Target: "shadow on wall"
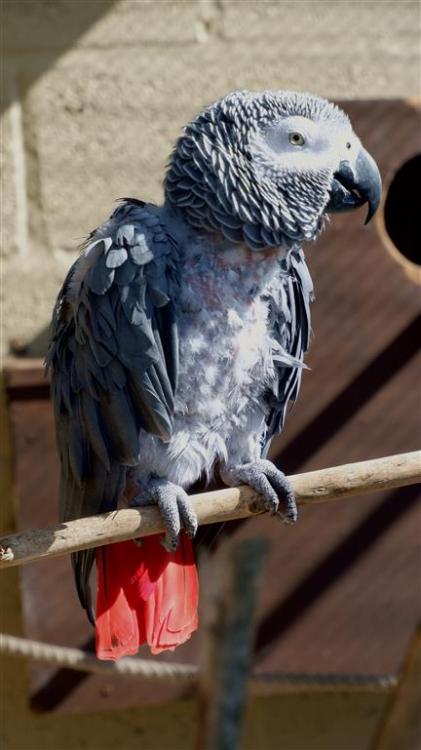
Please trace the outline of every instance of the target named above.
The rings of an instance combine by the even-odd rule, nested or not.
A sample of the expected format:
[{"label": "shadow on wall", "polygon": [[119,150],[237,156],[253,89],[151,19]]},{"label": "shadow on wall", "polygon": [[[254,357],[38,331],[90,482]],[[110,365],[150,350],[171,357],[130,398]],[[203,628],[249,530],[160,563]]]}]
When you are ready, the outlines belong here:
[{"label": "shadow on wall", "polygon": [[[5,68],[11,69],[14,85],[5,88],[1,103],[1,110],[6,109],[14,99],[24,97],[35,82],[51,67],[60,56],[77,43],[78,39],[94,24],[115,5],[116,0],[95,0],[95,2],[79,2],[76,13],[74,0],[62,0],[58,2],[43,0],[20,2],[16,3],[11,0],[6,0],[2,6],[3,46],[2,54]],[[28,28],[32,29],[28,40]]]},{"label": "shadow on wall", "polygon": [[44,359],[47,353],[51,333],[50,324],[41,330],[36,336],[29,341],[23,341],[18,337],[9,339],[9,350],[11,355],[19,357],[36,358],[40,358]]}]

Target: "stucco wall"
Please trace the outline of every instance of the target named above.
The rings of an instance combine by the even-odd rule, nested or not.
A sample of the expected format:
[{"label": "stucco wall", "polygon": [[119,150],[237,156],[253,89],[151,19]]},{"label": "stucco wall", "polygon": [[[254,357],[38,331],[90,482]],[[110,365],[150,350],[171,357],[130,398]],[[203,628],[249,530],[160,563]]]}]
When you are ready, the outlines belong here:
[{"label": "stucco wall", "polygon": [[[4,0],[3,79],[5,91],[2,113],[2,154],[3,350],[7,350],[9,338],[30,342],[47,324],[55,294],[82,237],[111,211],[116,197],[129,195],[160,201],[163,171],[169,151],[184,122],[209,101],[234,88],[295,88],[312,90],[332,98],[412,97],[419,94],[419,6],[417,2],[225,2],[156,2],[96,0]],[[191,746],[195,722],[194,705],[187,703],[165,708],[79,717],[36,717],[26,709],[24,666],[10,658],[5,663],[2,682],[3,748],[25,750],[89,748],[183,748]],[[364,749],[384,703],[383,695],[328,696],[256,700],[251,704],[244,748]],[[2,630],[20,633],[19,594],[15,570],[1,576]],[[10,498],[10,483],[4,471],[5,492]],[[12,525],[12,514],[6,513],[5,527]],[[4,466],[11,466],[8,454]]]},{"label": "stucco wall", "polygon": [[224,0],[188,2],[145,2],[134,0],[82,2],[78,0],[5,0],[4,5],[4,83],[6,98],[3,114],[3,188],[2,192],[4,273],[7,280],[3,287],[3,349],[11,337],[27,343],[46,325],[57,289],[82,237],[110,213],[116,198],[128,195],[159,201],[165,161],[183,123],[205,104],[233,88],[293,88],[313,90],[325,96],[341,98],[400,97],[417,95],[419,87],[418,33],[419,5],[415,2],[325,2],[228,2]]}]

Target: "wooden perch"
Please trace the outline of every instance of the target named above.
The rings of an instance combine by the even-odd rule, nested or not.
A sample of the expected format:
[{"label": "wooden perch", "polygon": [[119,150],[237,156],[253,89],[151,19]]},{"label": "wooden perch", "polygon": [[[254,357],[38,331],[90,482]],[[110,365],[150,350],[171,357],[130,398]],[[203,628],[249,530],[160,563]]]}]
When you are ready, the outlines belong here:
[{"label": "wooden perch", "polygon": [[[164,530],[158,510],[153,507],[138,509],[124,509],[0,538],[0,567],[4,568],[23,564],[48,557],[62,556],[79,550],[91,548],[119,541],[155,534]],[[397,455],[290,476],[299,505],[317,503],[419,483],[421,479],[421,450],[415,452]],[[250,517],[264,512],[262,501],[258,494],[248,486],[203,493],[190,497],[200,525]]]}]

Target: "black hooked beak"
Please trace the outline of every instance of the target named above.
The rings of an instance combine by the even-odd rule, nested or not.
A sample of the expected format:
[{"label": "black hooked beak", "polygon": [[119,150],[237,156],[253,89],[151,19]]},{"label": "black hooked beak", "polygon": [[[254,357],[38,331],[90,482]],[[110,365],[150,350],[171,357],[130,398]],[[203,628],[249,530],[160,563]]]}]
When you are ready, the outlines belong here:
[{"label": "black hooked beak", "polygon": [[329,202],[326,209],[329,212],[347,211],[361,206],[367,202],[369,207],[365,225],[369,222],[374,215],[380,203],[382,188],[380,172],[375,161],[365,149],[361,149],[354,164],[344,160],[340,162],[338,170],[334,173]]}]

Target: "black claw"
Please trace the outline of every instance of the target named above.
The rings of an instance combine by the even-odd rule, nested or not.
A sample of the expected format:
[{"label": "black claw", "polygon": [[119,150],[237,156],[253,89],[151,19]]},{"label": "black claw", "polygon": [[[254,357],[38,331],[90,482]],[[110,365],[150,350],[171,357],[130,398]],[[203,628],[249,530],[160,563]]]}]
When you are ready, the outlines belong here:
[{"label": "black claw", "polygon": [[198,526],[197,523],[191,523],[187,525],[185,525],[185,532],[189,538],[193,539],[195,537],[197,530]]},{"label": "black claw", "polygon": [[170,553],[175,553],[177,549],[178,545],[178,538],[168,538],[167,535],[161,540],[161,543],[165,550]]},{"label": "black claw", "polygon": [[294,524],[297,520],[298,514],[298,510],[296,505],[295,500],[286,499],[285,508],[284,512],[280,511],[278,513],[278,517],[285,523],[290,525]]}]

